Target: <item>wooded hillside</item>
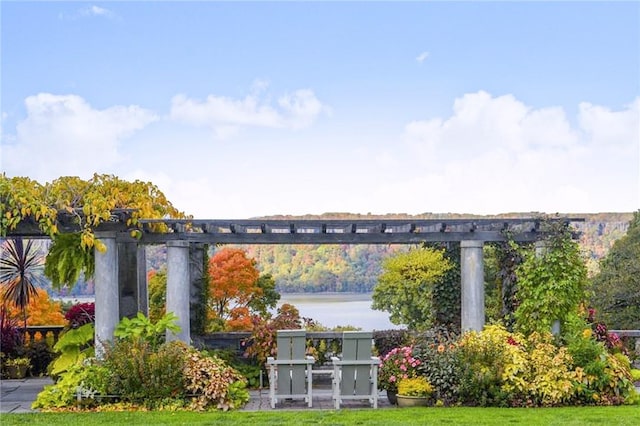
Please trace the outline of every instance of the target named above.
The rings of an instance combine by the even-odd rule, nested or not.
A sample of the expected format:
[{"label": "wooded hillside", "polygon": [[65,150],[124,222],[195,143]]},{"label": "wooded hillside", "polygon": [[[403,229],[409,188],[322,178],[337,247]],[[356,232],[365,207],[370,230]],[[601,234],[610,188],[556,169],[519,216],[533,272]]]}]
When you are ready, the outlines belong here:
[{"label": "wooded hillside", "polygon": [[[274,277],[279,292],[371,292],[377,281],[381,265],[381,260],[393,252],[406,249],[406,246],[390,245],[254,245],[241,247],[255,260],[262,274],[269,273]],[[625,235],[629,223],[634,213],[603,213],[591,214],[571,213],[565,215],[572,217],[585,217],[585,222],[576,224],[576,230],[581,232],[580,243],[591,275],[597,271],[599,260],[604,257],[615,241]],[[492,216],[486,216],[459,214],[426,214],[413,216],[404,214],[389,214],[382,216],[350,214],[346,213],[328,213],[323,215],[293,216],[277,216],[263,217],[259,219],[322,219],[407,219],[515,218],[536,216],[536,213],[514,213]],[[149,269],[160,269],[164,265],[166,257],[165,247],[160,246],[152,246],[148,248],[147,259]],[[90,283],[81,282],[73,291],[74,296],[92,294],[93,287]]]},{"label": "wooded hillside", "polygon": [[[370,292],[376,283],[380,270],[381,260],[394,251],[406,249],[406,247],[395,245],[388,246],[378,245],[327,245],[323,246],[307,245],[279,245],[269,246],[256,245],[243,247],[251,257],[255,258],[262,273],[269,273],[273,275],[280,292],[320,292],[329,291]],[[632,213],[606,213],[590,214],[572,213],[565,216],[584,217],[586,222],[576,224],[576,230],[581,233],[580,242],[590,273],[597,272],[598,261],[605,256],[615,240],[625,235]],[[412,216],[403,214],[390,214],[382,216],[348,214],[349,213],[328,213],[320,216],[273,216],[261,218],[268,219],[406,219],[509,218],[528,217],[535,216],[535,213],[513,213],[491,216],[455,214],[428,214]]]}]

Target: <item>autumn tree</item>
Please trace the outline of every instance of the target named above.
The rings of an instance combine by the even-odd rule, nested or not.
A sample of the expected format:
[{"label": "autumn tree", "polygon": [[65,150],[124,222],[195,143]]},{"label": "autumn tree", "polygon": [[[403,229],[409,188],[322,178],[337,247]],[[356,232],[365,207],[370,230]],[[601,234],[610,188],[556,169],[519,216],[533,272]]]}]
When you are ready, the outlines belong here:
[{"label": "autumn tree", "polygon": [[419,248],[405,252],[401,252],[385,259],[382,265],[383,272],[380,276],[372,296],[373,301],[372,308],[376,310],[386,311],[390,313],[390,321],[395,324],[404,324],[410,329],[421,329],[429,327],[435,319],[436,310],[433,305],[434,288],[439,281],[443,279],[452,266],[450,261],[445,257],[444,250],[438,250],[430,248]]},{"label": "autumn tree", "polygon": [[[62,304],[58,301],[52,300],[45,289],[41,288],[36,288],[27,305],[25,310],[26,316],[26,326],[33,326],[58,325],[66,325],[65,317],[62,311]],[[22,317],[22,313],[21,309],[12,304],[6,305],[8,315],[15,318]]]},{"label": "autumn tree", "polygon": [[[255,259],[250,259],[243,250],[234,248],[223,248],[210,258],[208,271],[210,280],[209,297],[210,318],[215,321],[224,322],[233,317],[236,324],[242,312],[248,312],[248,305],[256,296],[261,297],[264,292],[258,285],[259,272],[256,267]],[[246,318],[247,324],[250,324],[250,318]]]}]

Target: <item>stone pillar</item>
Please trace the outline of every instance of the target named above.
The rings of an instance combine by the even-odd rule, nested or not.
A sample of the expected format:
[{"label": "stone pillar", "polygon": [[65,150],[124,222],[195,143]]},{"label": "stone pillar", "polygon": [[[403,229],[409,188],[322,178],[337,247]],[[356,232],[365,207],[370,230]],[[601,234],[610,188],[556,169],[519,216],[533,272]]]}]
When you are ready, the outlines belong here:
[{"label": "stone pillar", "polygon": [[149,315],[149,304],[148,285],[147,278],[146,255],[146,247],[143,245],[138,245],[137,250],[137,277],[138,299],[138,311],[147,316]]},{"label": "stone pillar", "polygon": [[118,271],[119,293],[119,311],[120,319],[125,317],[132,318],[138,313],[138,297],[139,299],[138,289],[137,244],[129,242],[120,242],[117,244],[118,250]]},{"label": "stone pillar", "polygon": [[167,284],[166,307],[166,312],[173,312],[178,318],[177,322],[181,329],[178,333],[167,331],[167,341],[178,340],[190,344],[190,285],[189,262],[189,243],[185,241],[169,241],[167,244]]},{"label": "stone pillar", "polygon": [[108,341],[112,341],[115,328],[119,321],[119,302],[118,279],[118,253],[115,232],[106,232],[102,233],[96,233],[96,239],[106,247],[106,251],[102,252],[94,247],[95,259],[95,339],[96,357],[101,358],[104,353],[103,344]]},{"label": "stone pillar", "polygon": [[202,305],[202,293],[208,289],[203,289],[204,285],[203,277],[205,272],[204,257],[204,251],[205,245],[201,243],[194,243],[190,245],[190,261],[189,265],[190,269],[190,330],[197,334],[203,333],[203,329],[206,312]]},{"label": "stone pillar", "polygon": [[484,285],[483,241],[471,240],[461,241],[461,327],[463,332],[470,330],[480,331],[484,328],[485,316]]}]

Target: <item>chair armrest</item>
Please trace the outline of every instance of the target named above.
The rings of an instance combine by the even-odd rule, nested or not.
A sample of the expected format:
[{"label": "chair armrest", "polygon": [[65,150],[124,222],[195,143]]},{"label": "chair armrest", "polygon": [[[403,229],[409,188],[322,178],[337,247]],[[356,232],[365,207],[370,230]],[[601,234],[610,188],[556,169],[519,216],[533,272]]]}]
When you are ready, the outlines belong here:
[{"label": "chair armrest", "polygon": [[267,358],[267,365],[299,365],[312,364],[316,361],[313,357],[309,356],[304,359],[288,360],[279,360],[271,358]]},{"label": "chair armrest", "polygon": [[359,360],[341,360],[336,358],[332,358],[333,364],[336,365],[347,365],[351,366],[364,365],[377,365],[381,364],[379,359]]}]

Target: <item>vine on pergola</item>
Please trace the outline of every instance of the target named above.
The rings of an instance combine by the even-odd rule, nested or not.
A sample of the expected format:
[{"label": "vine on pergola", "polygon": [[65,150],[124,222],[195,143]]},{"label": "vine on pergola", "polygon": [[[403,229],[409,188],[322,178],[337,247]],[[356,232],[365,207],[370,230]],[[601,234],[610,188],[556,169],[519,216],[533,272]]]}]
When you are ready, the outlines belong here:
[{"label": "vine on pergola", "polygon": [[[102,252],[105,248],[95,236],[95,230],[101,224],[110,220],[114,211],[124,209],[131,211],[126,220],[126,225],[135,231],[139,226],[139,218],[184,218],[185,214],[177,210],[154,184],[137,180],[132,182],[123,180],[114,175],[96,174],[89,180],[83,180],[78,177],[65,176],[48,183],[42,184],[27,177],[8,177],[3,173],[0,177],[0,237],[4,237],[22,223],[37,224],[41,231],[50,237],[53,242],[46,260],[45,274],[51,279],[54,286],[73,285],[83,271],[87,277],[93,275],[94,257],[94,247]],[[80,231],[72,234],[60,234],[58,218],[60,213],[68,215]],[[160,228],[166,225],[157,224]]]}]

